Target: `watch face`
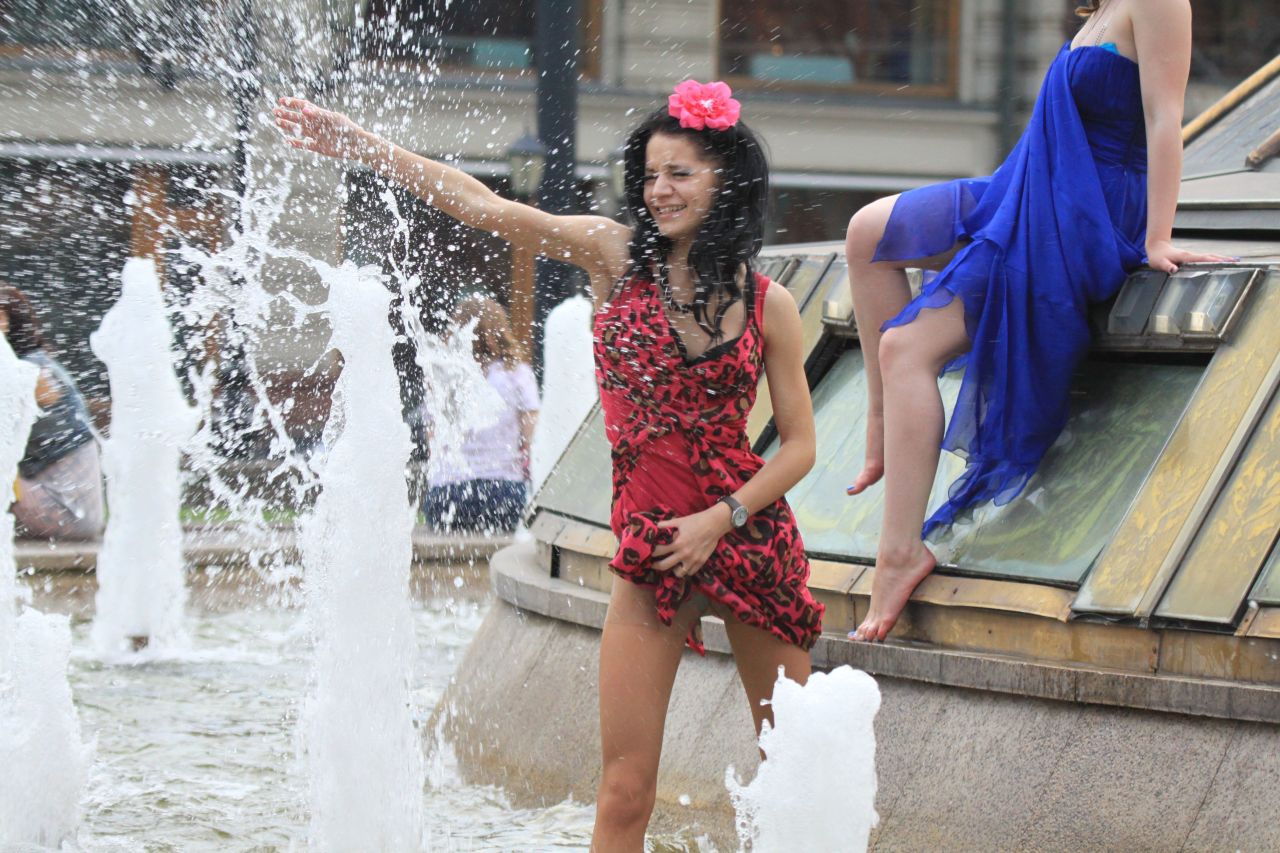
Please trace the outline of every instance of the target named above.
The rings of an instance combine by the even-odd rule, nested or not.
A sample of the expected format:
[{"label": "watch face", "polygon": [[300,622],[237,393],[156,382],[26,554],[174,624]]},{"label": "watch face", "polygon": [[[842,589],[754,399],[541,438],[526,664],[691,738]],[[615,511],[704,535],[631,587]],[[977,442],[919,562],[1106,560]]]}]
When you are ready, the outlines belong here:
[{"label": "watch face", "polygon": [[748,512],[745,506],[740,506],[733,509],[732,518],[732,522],[735,527],[741,527],[746,523],[748,516]]}]

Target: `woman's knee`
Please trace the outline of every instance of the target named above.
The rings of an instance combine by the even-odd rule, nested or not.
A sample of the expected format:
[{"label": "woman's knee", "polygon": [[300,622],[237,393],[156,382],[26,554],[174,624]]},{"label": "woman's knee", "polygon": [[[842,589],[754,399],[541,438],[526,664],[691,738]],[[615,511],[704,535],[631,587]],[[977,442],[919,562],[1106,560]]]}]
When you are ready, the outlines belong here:
[{"label": "woman's knee", "polygon": [[917,368],[920,359],[912,340],[913,336],[904,325],[886,329],[881,335],[878,348],[879,364],[882,375],[895,375]]},{"label": "woman's knee", "polygon": [[896,196],[876,200],[858,210],[850,220],[846,236],[846,253],[850,260],[869,261],[873,256],[876,248],[882,238],[895,202]]},{"label": "woman's knee", "polygon": [[923,372],[935,375],[949,362],[967,350],[968,340],[965,334],[963,314],[950,315],[954,313],[949,306],[944,309],[933,309],[922,312],[918,318],[907,324],[889,328],[882,333],[878,350],[880,370],[886,376]]},{"label": "woman's knee", "polygon": [[597,797],[597,811],[601,819],[617,826],[647,824],[656,800],[656,777],[633,764],[628,764],[624,759],[606,763]]}]

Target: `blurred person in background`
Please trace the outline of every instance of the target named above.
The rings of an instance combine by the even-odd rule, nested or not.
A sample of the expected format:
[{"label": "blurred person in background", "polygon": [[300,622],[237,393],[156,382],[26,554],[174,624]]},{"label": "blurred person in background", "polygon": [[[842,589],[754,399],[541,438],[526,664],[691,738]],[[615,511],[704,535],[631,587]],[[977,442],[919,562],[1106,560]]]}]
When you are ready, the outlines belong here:
[{"label": "blurred person in background", "polygon": [[[503,403],[498,420],[485,426],[466,430],[460,447],[442,446],[443,435],[432,430],[427,492],[422,509],[428,523],[441,531],[508,532],[515,529],[528,496],[529,452],[540,406],[536,381],[528,359],[514,335],[506,310],[493,299],[477,295],[464,299],[454,311],[454,328],[460,329],[474,323],[473,355],[489,385]],[[430,430],[431,411],[424,418]]]},{"label": "blurred person in background", "polygon": [[104,523],[104,501],[99,448],[92,435],[90,416],[81,392],[65,369],[51,356],[28,298],[16,287],[0,282],[0,330],[17,356],[40,369],[35,395],[39,410],[20,464],[16,489],[17,501],[12,507],[19,537],[82,540],[100,537]]}]

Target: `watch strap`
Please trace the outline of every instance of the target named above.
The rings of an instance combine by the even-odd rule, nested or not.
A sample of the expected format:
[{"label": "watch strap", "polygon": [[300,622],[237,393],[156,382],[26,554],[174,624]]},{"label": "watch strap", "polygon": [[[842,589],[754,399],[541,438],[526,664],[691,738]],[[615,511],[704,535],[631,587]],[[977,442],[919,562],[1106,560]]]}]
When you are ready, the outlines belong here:
[{"label": "watch strap", "polygon": [[748,515],[745,506],[733,497],[727,495],[718,499],[718,502],[724,503],[730,508],[731,514],[731,521],[735,528],[741,528],[745,523]]}]

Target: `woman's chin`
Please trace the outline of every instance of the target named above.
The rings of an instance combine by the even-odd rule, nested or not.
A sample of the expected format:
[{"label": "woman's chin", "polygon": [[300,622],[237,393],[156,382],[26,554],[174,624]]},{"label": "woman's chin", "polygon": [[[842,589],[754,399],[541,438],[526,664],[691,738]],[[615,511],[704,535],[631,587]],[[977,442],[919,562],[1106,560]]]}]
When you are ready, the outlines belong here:
[{"label": "woman's chin", "polygon": [[670,241],[678,241],[692,237],[695,230],[680,226],[666,226],[659,224],[658,229],[661,236]]}]

